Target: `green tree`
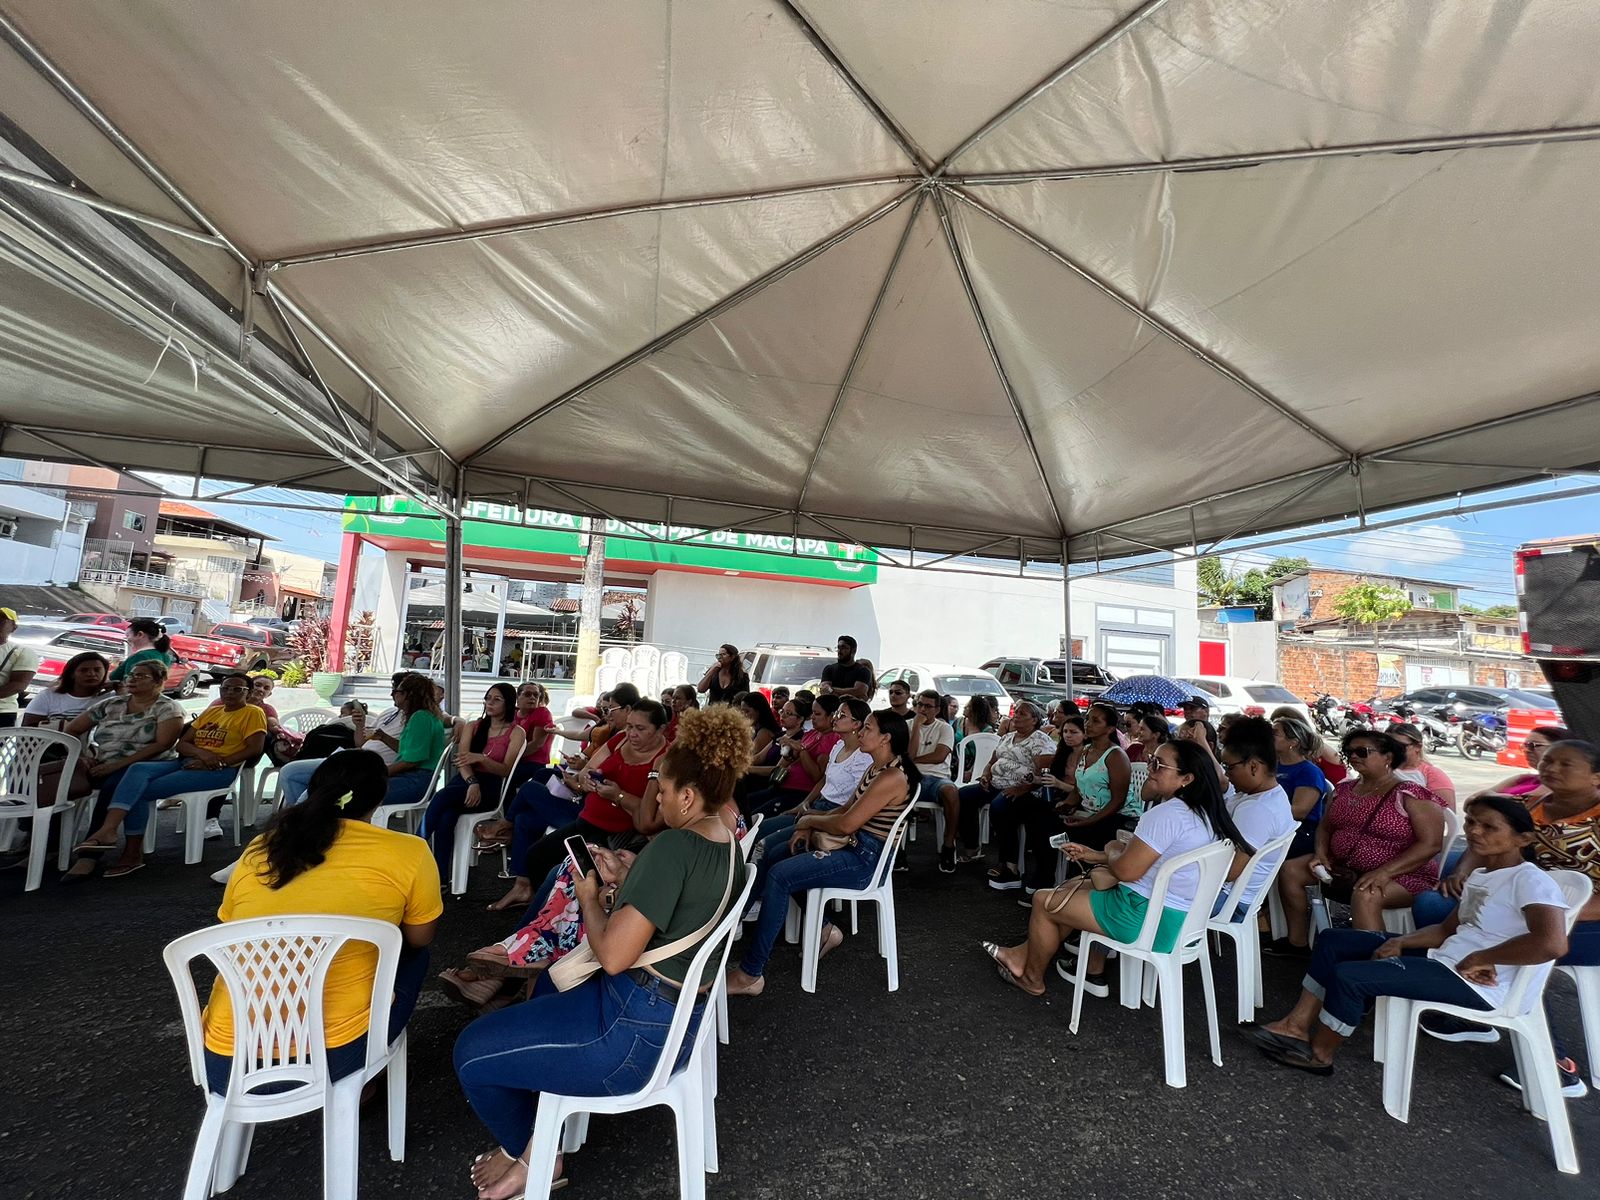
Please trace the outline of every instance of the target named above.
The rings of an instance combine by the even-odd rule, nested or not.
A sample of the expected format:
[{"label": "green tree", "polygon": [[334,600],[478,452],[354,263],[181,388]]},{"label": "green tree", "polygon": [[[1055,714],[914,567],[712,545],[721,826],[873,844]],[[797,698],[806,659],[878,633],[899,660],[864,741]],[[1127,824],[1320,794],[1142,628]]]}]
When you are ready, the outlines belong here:
[{"label": "green tree", "polygon": [[1201,599],[1207,604],[1225,606],[1234,603],[1238,592],[1237,579],[1226,571],[1219,556],[1208,556],[1200,559],[1197,565],[1197,585]]},{"label": "green tree", "polygon": [[1374,647],[1378,644],[1379,625],[1404,616],[1412,609],[1411,599],[1403,592],[1390,586],[1361,582],[1345,588],[1333,598],[1333,610],[1340,618],[1358,625],[1371,627]]},{"label": "green tree", "polygon": [[1277,557],[1272,560],[1265,569],[1265,577],[1270,584],[1298,571],[1310,568],[1310,561],[1303,557]]},{"label": "green tree", "polygon": [[1481,611],[1480,615],[1484,617],[1503,619],[1513,619],[1519,616],[1518,610],[1514,605],[1504,604],[1492,606]]}]

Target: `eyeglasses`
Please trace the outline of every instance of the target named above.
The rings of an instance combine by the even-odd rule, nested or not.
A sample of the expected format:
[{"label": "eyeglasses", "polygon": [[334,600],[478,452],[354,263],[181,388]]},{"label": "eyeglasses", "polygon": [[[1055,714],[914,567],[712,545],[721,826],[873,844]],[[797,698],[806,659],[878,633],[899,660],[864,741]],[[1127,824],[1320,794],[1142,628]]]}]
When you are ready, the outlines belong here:
[{"label": "eyeglasses", "polygon": [[936,703],[932,701],[918,701],[913,705],[917,708],[933,708],[937,707]]},{"label": "eyeglasses", "polygon": [[1379,752],[1376,747],[1355,746],[1344,752],[1343,757],[1347,760],[1360,759],[1364,759],[1370,755]]},{"label": "eyeglasses", "polygon": [[1537,751],[1547,750],[1552,743],[1546,742],[1539,742],[1525,741],[1523,748],[1524,754],[1531,754]]},{"label": "eyeglasses", "polygon": [[1223,757],[1220,761],[1221,765],[1225,771],[1236,769],[1245,766],[1247,762],[1241,761],[1230,761]]}]

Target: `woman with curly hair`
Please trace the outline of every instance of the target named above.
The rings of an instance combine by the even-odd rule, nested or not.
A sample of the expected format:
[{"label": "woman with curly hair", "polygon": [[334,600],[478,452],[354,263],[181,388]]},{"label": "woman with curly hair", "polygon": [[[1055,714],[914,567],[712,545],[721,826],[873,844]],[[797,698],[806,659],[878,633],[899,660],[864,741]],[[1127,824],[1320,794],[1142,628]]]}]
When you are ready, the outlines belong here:
[{"label": "woman with curly hair", "polygon": [[[511,1002],[503,994],[502,978],[520,979],[535,976],[575,948],[583,939],[583,925],[572,864],[563,862],[550,893],[536,914],[506,939],[468,954],[465,967],[446,971],[439,976],[448,995],[471,1007],[489,1009]],[[739,717],[737,708],[700,709],[685,728],[691,730],[689,748],[701,762],[740,764],[739,777],[748,769],[751,747],[749,728]],[[610,888],[625,879],[637,856],[633,852],[590,845],[603,882]],[[661,791],[659,785],[649,812],[640,814],[635,826],[644,834],[654,835],[669,827],[661,810]],[[745,826],[732,802],[732,784],[724,801],[728,808],[731,828],[742,835]],[[682,746],[685,734],[681,728],[677,746]]]},{"label": "woman with curly hair", "polygon": [[[497,1141],[471,1164],[471,1176],[482,1200],[500,1200],[524,1194],[527,1181],[527,1152],[540,1090],[548,1088],[567,1095],[621,1095],[638,1089],[654,1072],[683,988],[702,995],[710,985],[709,971],[690,979],[689,969],[704,940],[696,931],[715,927],[743,886],[746,868],[738,849],[731,793],[751,761],[749,724],[729,705],[683,713],[677,739],[658,764],[658,816],[663,828],[630,864],[600,847],[591,847],[600,874],[590,873],[576,883],[575,894],[585,938],[600,969],[569,990],[558,992],[548,978],[540,979],[529,1002],[486,1015],[466,1028],[455,1046],[455,1069],[470,1103]],[[705,1004],[697,1000],[684,1040],[685,1054],[693,1044]],[[650,951],[691,940],[669,957],[652,958]]]}]

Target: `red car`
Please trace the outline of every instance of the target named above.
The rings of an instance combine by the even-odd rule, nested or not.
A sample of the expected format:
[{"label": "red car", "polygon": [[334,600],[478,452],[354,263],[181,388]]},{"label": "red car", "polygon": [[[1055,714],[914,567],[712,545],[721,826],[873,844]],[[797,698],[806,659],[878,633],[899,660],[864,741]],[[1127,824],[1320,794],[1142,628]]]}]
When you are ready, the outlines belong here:
[{"label": "red car", "polygon": [[[84,623],[52,622],[28,622],[18,626],[11,639],[27,646],[38,656],[39,664],[32,686],[38,689],[51,689],[58,682],[67,660],[84,651],[95,651],[106,657],[114,668],[126,654],[126,646],[122,632],[112,627],[91,626]],[[165,690],[166,694],[181,699],[186,699],[196,694],[200,672],[180,655],[169,669]]]}]

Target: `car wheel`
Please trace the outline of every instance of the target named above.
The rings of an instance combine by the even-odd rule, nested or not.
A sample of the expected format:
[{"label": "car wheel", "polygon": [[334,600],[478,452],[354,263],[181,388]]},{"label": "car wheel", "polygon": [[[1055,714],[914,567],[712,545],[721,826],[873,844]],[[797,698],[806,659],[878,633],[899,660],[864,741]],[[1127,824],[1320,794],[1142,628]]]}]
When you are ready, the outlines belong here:
[{"label": "car wheel", "polygon": [[190,670],[174,693],[177,698],[183,700],[191,698],[196,694],[198,687],[195,672]]}]

